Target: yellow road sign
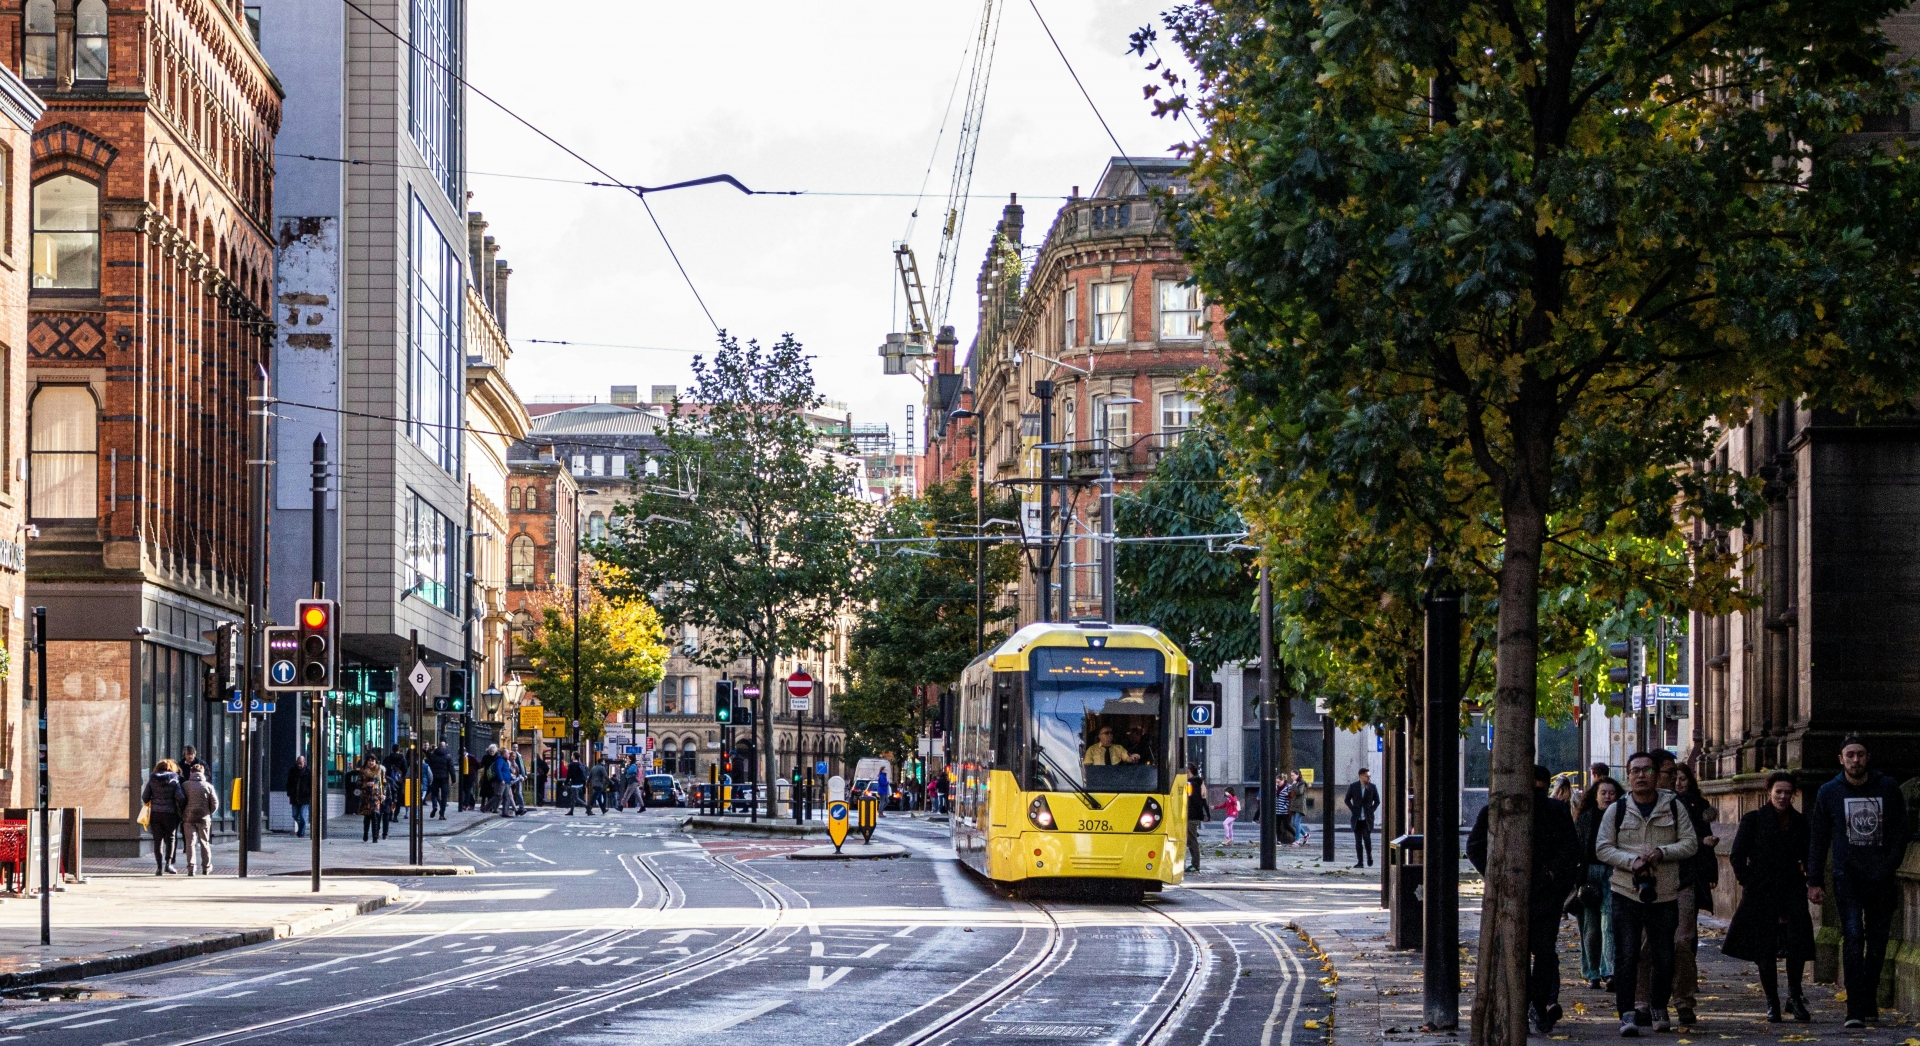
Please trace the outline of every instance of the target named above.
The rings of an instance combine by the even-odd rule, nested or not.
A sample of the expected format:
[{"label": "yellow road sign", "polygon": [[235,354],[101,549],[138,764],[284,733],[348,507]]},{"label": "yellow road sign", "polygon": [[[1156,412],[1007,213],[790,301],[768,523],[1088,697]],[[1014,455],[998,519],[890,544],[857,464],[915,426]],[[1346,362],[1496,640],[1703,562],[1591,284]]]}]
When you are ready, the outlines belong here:
[{"label": "yellow road sign", "polygon": [[827,804],[827,826],[830,838],[838,852],[847,838],[850,827],[850,813],[849,804],[843,800],[833,800]]},{"label": "yellow road sign", "polygon": [[557,738],[567,735],[567,720],[562,716],[545,715],[541,727],[541,733],[550,738]]},{"label": "yellow road sign", "polygon": [[524,705],[519,708],[519,729],[526,731],[539,731],[543,729],[545,712],[544,708],[539,705]]}]

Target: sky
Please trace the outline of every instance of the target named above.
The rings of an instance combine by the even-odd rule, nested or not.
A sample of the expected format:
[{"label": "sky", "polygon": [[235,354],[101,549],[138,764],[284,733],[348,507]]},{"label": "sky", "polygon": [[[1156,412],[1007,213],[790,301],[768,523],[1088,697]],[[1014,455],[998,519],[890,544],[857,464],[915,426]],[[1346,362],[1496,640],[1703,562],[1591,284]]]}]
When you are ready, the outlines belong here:
[{"label": "sky", "polygon": [[[647,201],[714,321],[710,324],[637,198],[621,189],[572,184],[600,177],[481,98],[468,96],[469,209],[483,212],[513,271],[509,293],[510,379],[523,399],[608,396],[611,385],[689,384],[694,353],[711,353],[717,326],[767,344],[790,332],[813,354],[820,393],[850,406],[855,422],[886,422],[902,434],[906,407],[923,396],[913,377],[883,375],[877,349],[889,331],[904,330],[892,253],[926,187],[912,241],[923,279],[933,281],[962,100],[947,109],[981,14],[978,2],[654,3],[614,0],[531,5],[522,0],[475,0],[470,9],[468,80],[501,104],[626,182],[651,186],[726,172],[755,190],[905,194],[901,196],[746,196],[725,185],[651,194]],[[1074,185],[1090,191],[1116,149],[1026,0],[1004,2],[949,312],[964,354],[976,328],[975,276],[1009,192],[1027,207],[1027,239],[1037,242]],[[1156,20],[1163,2],[1034,0],[1120,145],[1132,155],[1166,155],[1186,125],[1153,116],[1141,89],[1155,76],[1127,48],[1131,30]]]}]

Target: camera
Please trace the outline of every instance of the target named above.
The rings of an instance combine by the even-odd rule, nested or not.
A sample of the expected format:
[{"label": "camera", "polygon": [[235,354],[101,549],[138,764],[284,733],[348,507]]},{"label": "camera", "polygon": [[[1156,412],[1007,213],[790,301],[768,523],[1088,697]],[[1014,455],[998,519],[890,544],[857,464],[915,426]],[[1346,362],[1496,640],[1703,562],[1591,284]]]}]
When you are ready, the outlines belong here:
[{"label": "camera", "polygon": [[1644,868],[1633,873],[1633,882],[1640,904],[1651,904],[1657,901],[1658,888],[1655,873],[1653,866],[1649,865]]}]

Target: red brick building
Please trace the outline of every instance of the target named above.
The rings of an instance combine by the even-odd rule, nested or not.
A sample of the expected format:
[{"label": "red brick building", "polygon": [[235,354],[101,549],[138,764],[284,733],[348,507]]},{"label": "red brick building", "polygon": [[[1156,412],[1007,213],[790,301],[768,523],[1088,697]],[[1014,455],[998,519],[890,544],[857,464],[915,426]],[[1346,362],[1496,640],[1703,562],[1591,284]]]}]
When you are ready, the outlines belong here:
[{"label": "red brick building", "polygon": [[[509,451],[507,486],[507,581],[505,599],[515,642],[532,637],[544,607],[572,599],[574,583],[574,555],[579,536],[579,485],[551,445],[535,447],[517,442]],[[531,667],[518,652],[509,653],[509,668],[526,673]]]},{"label": "red brick building", "polygon": [[[984,438],[986,482],[1038,476],[1042,402],[1034,395],[1035,381],[1053,381],[1051,432],[1069,477],[1077,482],[1050,526],[1055,535],[1068,525],[1078,537],[1067,542],[1053,576],[1052,617],[1059,618],[1063,588],[1070,617],[1098,616],[1101,605],[1098,543],[1089,536],[1100,528],[1095,480],[1109,460],[1122,489],[1139,482],[1197,418],[1198,399],[1183,386],[1197,370],[1214,364],[1225,335],[1218,309],[1205,303],[1163,220],[1153,192],[1184,192],[1183,160],[1114,157],[1090,197],[1075,193],[1057,213],[1028,270],[1023,240],[1025,212],[1015,199],[1005,207],[979,278],[980,322],[966,365],[957,370],[944,347],[936,358],[939,372],[929,386],[929,412],[927,467],[929,482],[973,471],[974,438]],[[1033,574],[1024,573],[1018,593],[1021,624],[1041,618]],[[938,422],[958,406],[980,411],[985,417]],[[1026,485],[1029,522],[1037,527],[1037,486]]]},{"label": "red brick building", "polygon": [[54,804],[85,807],[90,853],[137,853],[137,791],[149,767],[196,744],[222,789],[237,771],[234,721],[202,700],[200,656],[217,621],[242,619],[247,596],[248,400],[252,377],[271,359],[273,150],[283,98],[237,0],[17,0],[0,7],[0,58],[48,102],[32,139],[28,514],[40,533],[28,550],[29,601],[49,607],[52,733],[74,741],[53,749]]}]

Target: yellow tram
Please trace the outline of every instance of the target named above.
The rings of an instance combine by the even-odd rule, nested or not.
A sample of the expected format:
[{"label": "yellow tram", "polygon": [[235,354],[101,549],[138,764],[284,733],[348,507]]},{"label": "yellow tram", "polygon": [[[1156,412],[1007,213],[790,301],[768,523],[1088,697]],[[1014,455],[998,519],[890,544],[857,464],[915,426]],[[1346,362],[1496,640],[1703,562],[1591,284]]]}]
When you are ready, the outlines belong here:
[{"label": "yellow tram", "polygon": [[953,749],[949,753],[953,803],[951,823],[955,848],[962,862],[988,879],[1007,885],[1045,880],[1091,880],[1134,893],[1182,881],[1185,860],[1187,778],[1182,757],[1192,663],[1166,636],[1151,627],[1082,622],[1030,624],[977,658],[962,674]]}]

